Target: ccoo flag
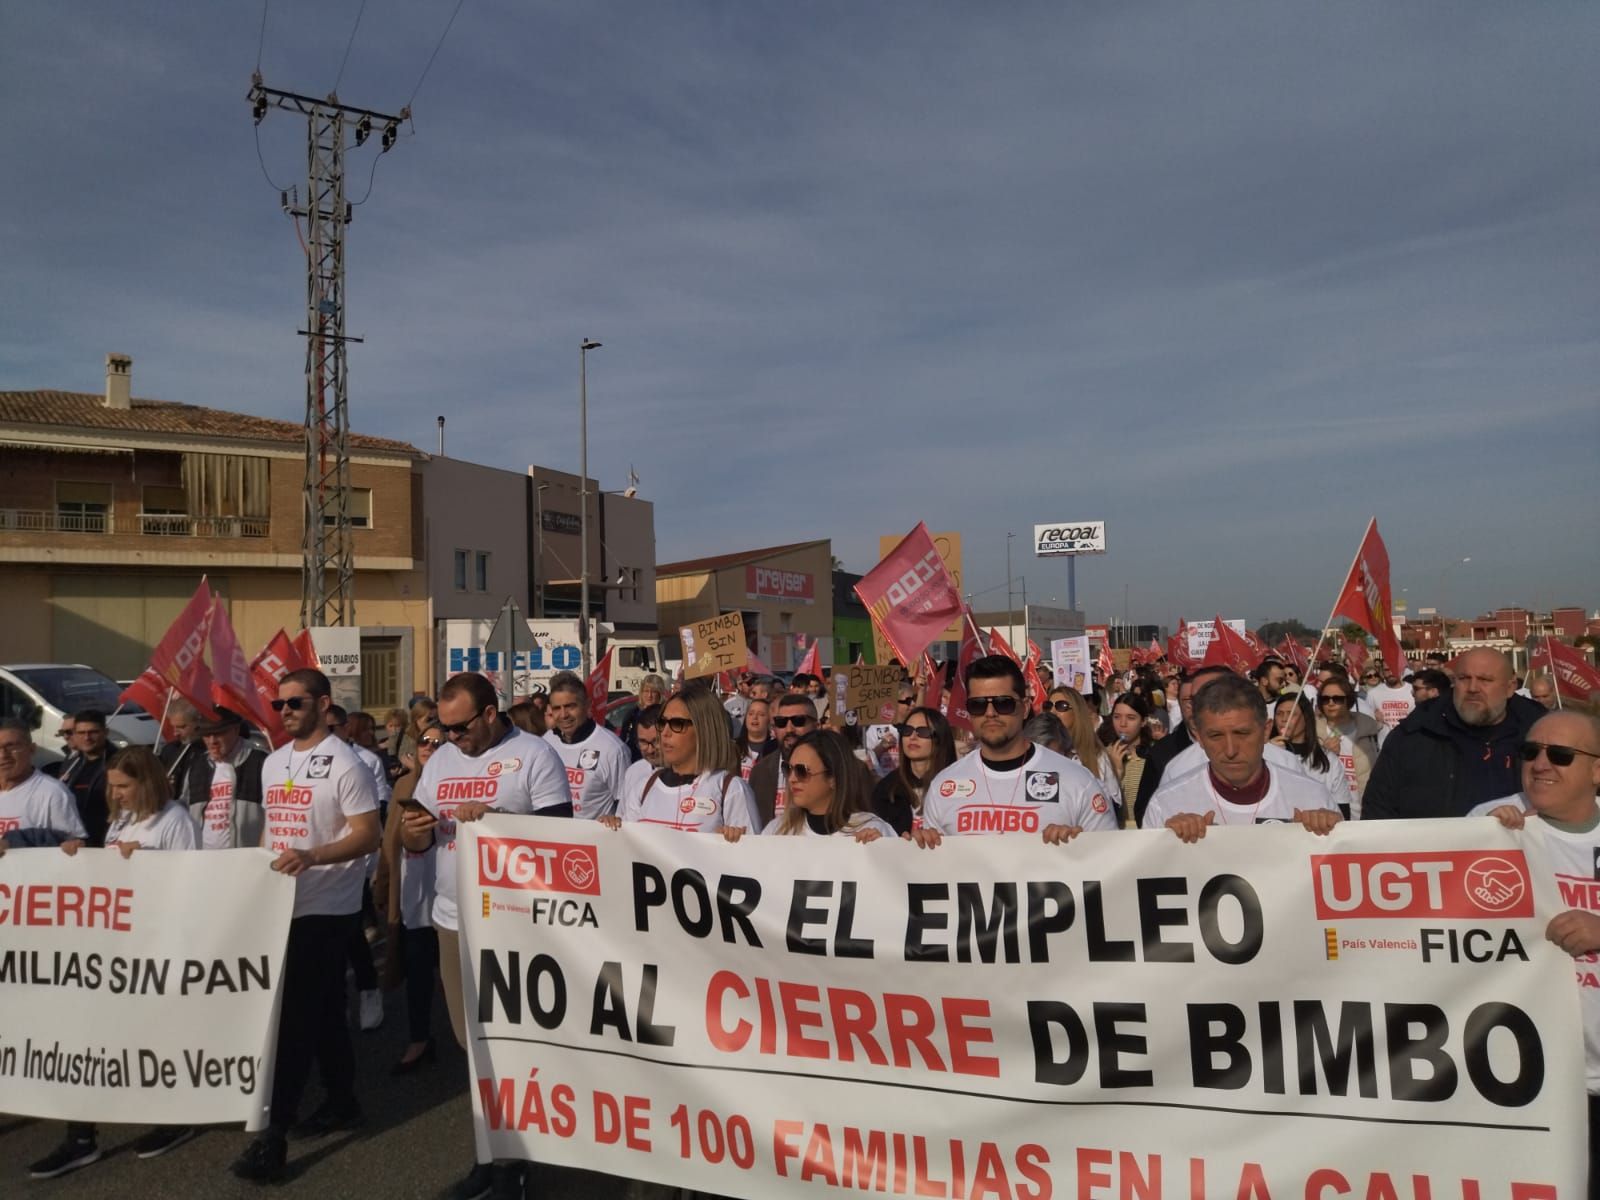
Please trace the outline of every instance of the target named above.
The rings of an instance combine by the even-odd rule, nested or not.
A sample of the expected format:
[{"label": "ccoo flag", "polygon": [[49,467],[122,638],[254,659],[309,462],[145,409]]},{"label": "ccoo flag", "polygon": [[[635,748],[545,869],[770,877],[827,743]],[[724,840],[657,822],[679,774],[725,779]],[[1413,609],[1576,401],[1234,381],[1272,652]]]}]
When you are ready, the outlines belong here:
[{"label": "ccoo flag", "polygon": [[1600,672],[1590,665],[1581,650],[1546,636],[1531,654],[1529,665],[1532,670],[1550,672],[1555,683],[1558,700],[1587,704],[1595,693],[1600,692]]},{"label": "ccoo flag", "polygon": [[902,663],[911,663],[965,611],[957,588],[925,524],[921,522],[854,586],[875,623]]},{"label": "ccoo flag", "polygon": [[1390,671],[1398,675],[1403,667],[1403,654],[1391,620],[1392,602],[1389,558],[1374,517],[1369,524],[1333,610],[1333,616],[1342,616],[1361,627],[1377,639],[1380,651]]}]

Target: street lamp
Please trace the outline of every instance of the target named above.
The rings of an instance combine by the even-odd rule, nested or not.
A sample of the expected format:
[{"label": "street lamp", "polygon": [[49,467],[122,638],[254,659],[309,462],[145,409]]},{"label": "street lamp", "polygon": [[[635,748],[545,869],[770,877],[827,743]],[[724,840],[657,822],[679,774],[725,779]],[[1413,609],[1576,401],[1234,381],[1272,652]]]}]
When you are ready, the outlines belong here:
[{"label": "street lamp", "polygon": [[586,356],[590,350],[601,348],[602,344],[586,337],[580,344],[580,626],[580,659],[583,677],[587,679],[590,666],[589,622],[588,519],[587,486],[587,423]]},{"label": "street lamp", "polygon": [[1006,553],[1008,604],[1009,621],[1013,639],[1015,635],[1016,617],[1014,602],[1014,593],[1012,585],[1011,544],[1015,533],[1008,531],[1006,535]]},{"label": "street lamp", "polygon": [[543,506],[542,493],[552,485],[546,483],[535,485],[534,565],[533,574],[534,585],[532,601],[535,618],[543,620],[545,614],[545,607],[543,565]]}]

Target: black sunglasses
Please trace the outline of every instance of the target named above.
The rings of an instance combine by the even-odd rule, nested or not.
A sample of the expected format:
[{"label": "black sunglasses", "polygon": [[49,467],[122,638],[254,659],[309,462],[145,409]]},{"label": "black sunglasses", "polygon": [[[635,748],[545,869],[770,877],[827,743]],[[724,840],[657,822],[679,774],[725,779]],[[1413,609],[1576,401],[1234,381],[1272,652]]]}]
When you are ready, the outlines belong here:
[{"label": "black sunglasses", "polygon": [[290,712],[297,712],[313,703],[313,699],[309,697],[274,698],[270,703],[271,708],[276,712],[280,712],[287,708]]},{"label": "black sunglasses", "polygon": [[991,710],[1000,715],[1007,716],[1015,713],[1020,702],[1017,696],[998,696],[994,697],[967,697],[967,707],[970,715],[981,715],[987,711]]},{"label": "black sunglasses", "polygon": [[814,723],[816,719],[814,715],[787,716],[779,715],[773,717],[771,723],[774,728],[786,728],[790,726],[806,726]]},{"label": "black sunglasses", "polygon": [[932,727],[924,724],[915,725],[907,723],[894,725],[897,734],[902,738],[915,737],[931,741],[936,735]]},{"label": "black sunglasses", "polygon": [[1522,760],[1529,763],[1535,762],[1543,750],[1551,763],[1558,767],[1566,767],[1572,765],[1576,756],[1581,754],[1594,758],[1600,758],[1600,754],[1568,746],[1528,741],[1521,746],[1518,752]]},{"label": "black sunglasses", "polygon": [[455,737],[464,734],[486,711],[487,705],[476,711],[473,716],[464,722],[448,724],[441,723],[439,729],[448,737]]},{"label": "black sunglasses", "polygon": [[1327,706],[1333,704],[1348,704],[1349,697],[1340,693],[1329,693],[1318,697],[1317,702],[1318,706]]},{"label": "black sunglasses", "polygon": [[419,745],[436,749],[444,744],[444,740],[436,738],[419,738]]},{"label": "black sunglasses", "polygon": [[693,724],[692,719],[681,717],[662,718],[660,725],[679,735],[689,730]]},{"label": "black sunglasses", "polygon": [[790,763],[785,766],[786,773],[791,777],[803,783],[810,778],[827,776],[828,772],[825,768],[814,770],[808,768],[802,764],[796,763]]},{"label": "black sunglasses", "polygon": [[1056,700],[1047,703],[1047,708],[1059,712],[1063,712],[1072,711],[1073,707],[1072,702],[1065,700]]}]

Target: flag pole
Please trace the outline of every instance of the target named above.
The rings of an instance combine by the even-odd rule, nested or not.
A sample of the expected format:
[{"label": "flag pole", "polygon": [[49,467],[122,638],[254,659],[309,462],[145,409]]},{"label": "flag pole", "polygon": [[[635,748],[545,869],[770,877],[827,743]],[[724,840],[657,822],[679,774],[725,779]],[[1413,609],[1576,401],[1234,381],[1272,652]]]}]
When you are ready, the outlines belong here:
[{"label": "flag pole", "polygon": [[163,733],[171,703],[174,690],[169,686],[159,722],[152,753],[159,752],[163,744]]},{"label": "flag pole", "polygon": [[1551,645],[1551,636],[1546,634],[1546,653],[1550,666],[1549,671],[1558,711],[1564,708],[1560,691],[1560,681]]}]

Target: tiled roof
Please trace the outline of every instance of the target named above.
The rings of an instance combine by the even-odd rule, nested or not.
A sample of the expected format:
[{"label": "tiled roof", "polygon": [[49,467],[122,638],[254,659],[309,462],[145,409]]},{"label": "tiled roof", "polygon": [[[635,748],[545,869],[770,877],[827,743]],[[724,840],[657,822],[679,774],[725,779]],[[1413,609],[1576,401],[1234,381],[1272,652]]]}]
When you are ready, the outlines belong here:
[{"label": "tiled roof", "polygon": [[[304,443],[304,424],[172,402],[134,398],[130,409],[107,408],[102,395],[48,390],[0,392],[0,424],[12,424],[77,427],[82,429],[177,435],[200,438]],[[350,437],[351,449],[397,453],[420,458],[418,449],[404,441],[354,433]]]},{"label": "tiled roof", "polygon": [[657,565],[655,572],[656,577],[711,571],[755,561],[772,556],[829,544],[827,539],[808,541]]}]

